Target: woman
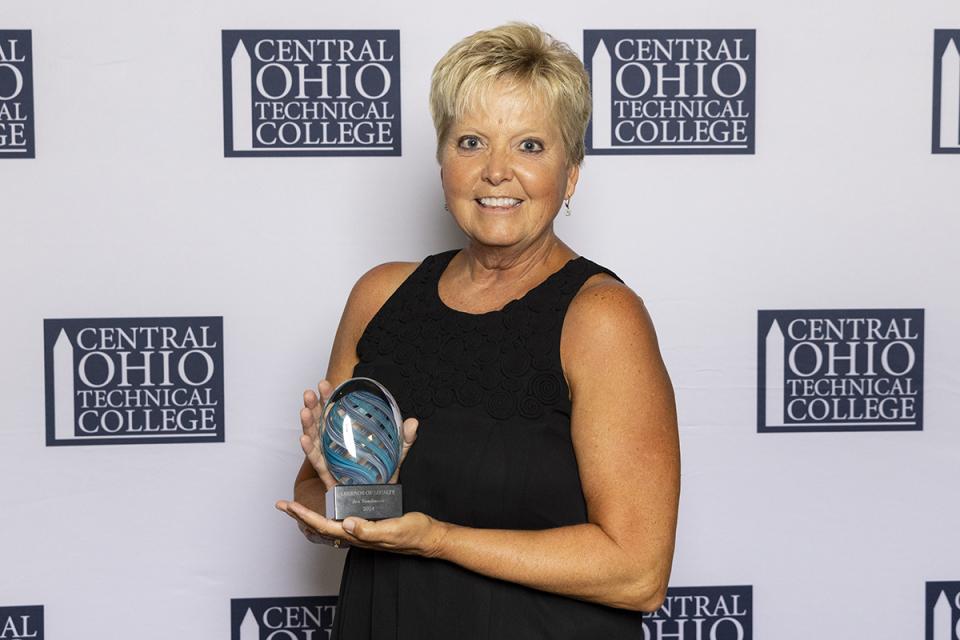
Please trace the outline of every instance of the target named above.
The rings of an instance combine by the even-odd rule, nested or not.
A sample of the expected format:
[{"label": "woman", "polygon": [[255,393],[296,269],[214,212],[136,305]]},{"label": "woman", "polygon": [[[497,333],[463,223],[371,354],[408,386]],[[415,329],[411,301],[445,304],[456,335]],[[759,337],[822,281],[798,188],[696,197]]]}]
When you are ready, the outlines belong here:
[{"label": "woman", "polygon": [[324,494],[334,483],[323,462],[315,434],[321,405],[313,391],[305,392],[302,445],[307,457],[295,483],[295,502],[277,502],[309,535],[351,548],[344,569],[335,632],[336,638],[640,638],[640,612],[658,609],[665,595],[673,553],[679,490],[679,451],[673,394],[650,321],[639,298],[610,271],[578,256],[554,234],[553,219],[575,193],[590,107],[589,82],[580,60],[566,47],[531,25],[512,24],[466,37],[440,60],[433,73],[431,100],[446,207],[468,239],[463,249],[428,257],[421,263],[387,263],[367,272],[351,291],[334,343],[327,378],[318,388],[321,398],[349,376],[372,376],[395,394],[404,416],[404,449],[399,474],[406,513],[402,517],[374,522],[350,517],[339,523],[323,517]]}]

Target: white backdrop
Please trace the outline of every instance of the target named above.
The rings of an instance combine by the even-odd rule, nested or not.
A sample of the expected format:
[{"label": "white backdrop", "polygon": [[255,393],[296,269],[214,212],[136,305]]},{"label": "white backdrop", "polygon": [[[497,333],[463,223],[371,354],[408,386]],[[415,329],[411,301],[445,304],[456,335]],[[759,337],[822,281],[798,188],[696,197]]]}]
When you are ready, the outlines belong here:
[{"label": "white backdrop", "polygon": [[[47,639],[229,638],[229,599],[336,594],[343,552],[308,544],[272,502],[288,496],[299,461],[297,414],[302,390],[322,378],[339,313],[355,278],[378,261],[413,260],[460,244],[458,233],[444,214],[426,98],[431,67],[452,43],[471,32],[510,20],[534,21],[581,53],[584,29],[757,29],[756,154],[735,156],[588,156],[570,217],[558,216],[556,230],[576,251],[614,270],[646,300],[677,392],[683,453],[683,488],[673,586],[752,585],[755,638],[924,638],[924,583],[960,579],[956,493],[960,476],[958,297],[958,156],[930,154],[933,29],[960,28],[960,5],[942,0],[908,3],[814,2],[558,3],[499,1],[453,7],[441,3],[191,2],[94,2],[8,3],[0,9],[0,29],[32,29],[37,158],[0,162],[0,290],[3,294],[0,454],[0,606],[43,604]],[[223,315],[226,417],[224,443],[67,447],[44,446],[43,319]],[[224,158],[220,35],[222,29],[400,29],[403,152],[401,157]],[[924,430],[916,432],[758,434],[757,429],[757,309],[923,308],[926,312]]]}]

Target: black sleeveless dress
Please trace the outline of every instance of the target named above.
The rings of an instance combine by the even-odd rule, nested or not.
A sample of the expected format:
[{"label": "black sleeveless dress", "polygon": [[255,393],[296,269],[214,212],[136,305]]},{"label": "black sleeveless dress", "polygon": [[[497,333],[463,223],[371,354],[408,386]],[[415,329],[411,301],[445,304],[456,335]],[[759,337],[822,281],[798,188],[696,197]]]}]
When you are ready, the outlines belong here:
[{"label": "black sleeveless dress", "polygon": [[[538,530],[587,522],[587,514],[570,433],[571,404],[560,361],[560,332],[568,305],[583,283],[596,273],[616,274],[582,257],[571,260],[528,293],[497,311],[476,315],[453,310],[440,300],[436,284],[457,250],[427,257],[370,321],[357,346],[359,361],[353,375],[373,378],[386,386],[397,399],[403,416],[419,418],[418,438],[400,470],[405,511],[420,511],[440,520],[469,527]],[[642,638],[641,614],[589,603],[485,577],[445,561],[352,548],[347,552],[333,634],[336,640],[482,640],[490,639],[613,640]]]}]

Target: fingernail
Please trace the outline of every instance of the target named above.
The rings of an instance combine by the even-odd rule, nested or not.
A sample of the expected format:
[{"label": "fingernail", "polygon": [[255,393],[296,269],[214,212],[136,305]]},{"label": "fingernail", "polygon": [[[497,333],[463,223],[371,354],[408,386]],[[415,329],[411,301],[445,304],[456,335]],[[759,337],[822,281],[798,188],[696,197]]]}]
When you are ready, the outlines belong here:
[{"label": "fingernail", "polygon": [[355,520],[348,519],[343,521],[343,528],[349,533],[353,533],[356,525]]}]

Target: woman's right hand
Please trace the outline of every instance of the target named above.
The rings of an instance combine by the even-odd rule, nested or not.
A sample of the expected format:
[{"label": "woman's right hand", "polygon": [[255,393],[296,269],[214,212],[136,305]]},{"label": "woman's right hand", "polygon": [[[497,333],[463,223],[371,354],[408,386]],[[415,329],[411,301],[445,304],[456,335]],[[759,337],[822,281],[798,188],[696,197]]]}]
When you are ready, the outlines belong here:
[{"label": "woman's right hand", "polygon": [[[300,438],[300,443],[308,461],[316,473],[324,488],[324,492],[328,491],[337,483],[327,468],[322,452],[319,434],[319,428],[323,407],[333,390],[332,386],[327,380],[323,380],[318,383],[316,392],[310,389],[305,390],[303,396],[303,407],[300,411],[300,418],[303,433]],[[330,545],[333,541],[321,535],[311,527],[291,513],[287,511],[297,522],[299,530],[310,542]],[[288,501],[278,501],[277,507],[287,510]]]},{"label": "woman's right hand", "polygon": [[319,430],[323,407],[333,391],[333,387],[327,380],[323,380],[318,383],[316,392],[309,389],[304,391],[303,398],[303,407],[300,412],[300,417],[303,434],[300,438],[300,444],[308,460],[322,482],[327,492],[337,483],[327,468],[323,454]]}]

